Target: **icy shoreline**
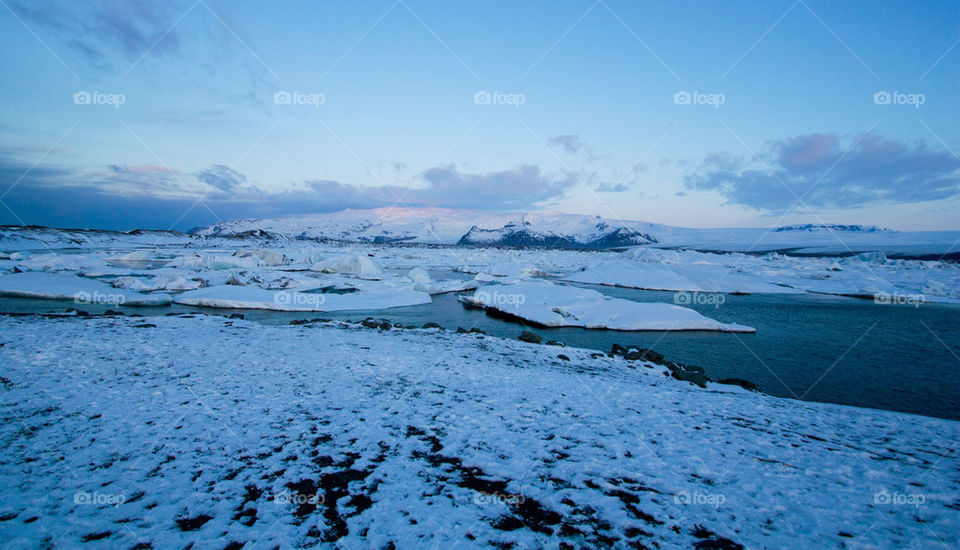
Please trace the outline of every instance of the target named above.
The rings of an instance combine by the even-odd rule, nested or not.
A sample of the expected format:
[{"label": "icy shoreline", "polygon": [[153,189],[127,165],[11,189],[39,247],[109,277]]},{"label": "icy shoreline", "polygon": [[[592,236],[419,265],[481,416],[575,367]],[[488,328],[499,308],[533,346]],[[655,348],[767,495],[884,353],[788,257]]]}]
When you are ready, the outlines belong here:
[{"label": "icy shoreline", "polygon": [[5,488],[0,513],[0,539],[24,546],[54,544],[111,547],[150,543],[155,549],[198,542],[197,548],[221,548],[232,542],[267,545],[324,544],[351,547],[514,544],[524,547],[587,545],[690,547],[699,542],[724,540],[750,547],[928,546],[958,544],[957,450],[960,423],[898,413],[787,400],[711,383],[705,390],[667,377],[663,367],[583,350],[432,330],[389,331],[336,324],[273,327],[216,317],[186,315],[177,317],[56,319],[0,316],[0,381],[3,387],[0,480]]}]

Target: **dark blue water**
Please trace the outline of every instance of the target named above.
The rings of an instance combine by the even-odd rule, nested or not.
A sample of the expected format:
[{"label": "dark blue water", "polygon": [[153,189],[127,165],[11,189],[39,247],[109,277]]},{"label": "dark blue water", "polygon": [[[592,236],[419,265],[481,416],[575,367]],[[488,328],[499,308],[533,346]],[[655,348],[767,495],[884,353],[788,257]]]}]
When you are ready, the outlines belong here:
[{"label": "dark blue water", "polygon": [[[808,294],[728,296],[722,306],[690,306],[711,318],[757,327],[757,334],[698,332],[622,332],[568,328],[532,329],[546,340],[557,340],[573,346],[609,351],[613,343],[632,344],[655,349],[674,361],[702,366],[715,379],[731,377],[751,380],[765,393],[785,397],[899,411],[960,420],[960,307],[924,304],[917,307],[905,305],[881,305],[865,300]],[[436,322],[448,329],[477,328],[495,336],[516,337],[526,326],[487,317],[483,312],[463,309],[455,295],[436,296],[431,304],[386,310],[307,314],[243,310],[246,319],[273,324],[285,324],[292,320],[319,317],[358,321],[370,316],[410,325]],[[0,311],[64,311],[73,303],[0,298]],[[673,293],[604,287],[593,287],[607,295],[641,301],[673,302]],[[152,316],[175,311],[237,312],[176,306],[158,308],[114,308]],[[84,308],[94,313],[107,308],[93,306]]]}]

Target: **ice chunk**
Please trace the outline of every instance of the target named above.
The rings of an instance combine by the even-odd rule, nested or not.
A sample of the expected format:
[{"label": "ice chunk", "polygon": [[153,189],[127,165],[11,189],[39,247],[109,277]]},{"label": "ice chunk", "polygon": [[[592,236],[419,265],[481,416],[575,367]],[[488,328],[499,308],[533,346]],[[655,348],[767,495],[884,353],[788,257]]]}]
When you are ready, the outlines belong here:
[{"label": "ice chunk", "polygon": [[174,301],[179,304],[216,308],[259,309],[283,311],[319,311],[374,310],[423,304],[431,302],[429,294],[417,291],[409,286],[404,287],[383,284],[377,287],[344,294],[309,292],[300,292],[288,290],[273,291],[251,286],[219,285],[186,292],[176,297]]},{"label": "ice chunk", "polygon": [[644,303],[623,299],[607,297],[597,291],[543,282],[508,285],[494,285],[481,287],[469,298],[463,298],[466,303],[520,318],[543,326],[554,327],[568,326],[596,329],[631,330],[703,330],[733,332],[756,332],[753,328],[736,324],[726,324],[704,316],[691,309],[667,303]]},{"label": "ice chunk", "polygon": [[310,270],[326,273],[336,273],[355,276],[360,278],[369,279],[378,279],[382,278],[383,272],[383,268],[375,261],[365,254],[361,253],[355,254],[347,254],[337,257],[325,260],[312,266]]},{"label": "ice chunk", "polygon": [[12,274],[0,275],[0,295],[19,297],[62,300],[72,300],[81,305],[92,304],[138,306],[150,306],[167,305],[172,301],[167,294],[146,294],[113,288],[100,281],[63,273],[23,272]]}]

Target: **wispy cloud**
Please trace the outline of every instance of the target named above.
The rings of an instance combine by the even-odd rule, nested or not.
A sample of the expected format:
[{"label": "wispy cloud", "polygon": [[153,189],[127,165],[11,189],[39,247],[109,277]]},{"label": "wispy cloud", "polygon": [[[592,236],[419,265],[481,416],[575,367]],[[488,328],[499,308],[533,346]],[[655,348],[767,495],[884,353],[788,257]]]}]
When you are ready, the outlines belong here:
[{"label": "wispy cloud", "polygon": [[580,135],[572,134],[556,135],[548,139],[548,144],[558,147],[566,153],[571,154],[577,154],[585,145],[579,136]]},{"label": "wispy cloud", "polygon": [[929,148],[925,142],[906,144],[871,133],[857,138],[845,138],[832,134],[810,134],[770,142],[763,152],[754,157],[718,153],[706,156],[696,169],[683,179],[686,190],[716,191],[732,203],[775,212],[788,209],[802,199],[805,204],[817,208],[846,208],[886,202],[909,203],[949,198],[960,194],[960,160],[948,151]]},{"label": "wispy cloud", "polygon": [[124,2],[113,2],[94,0],[84,2],[66,3],[40,0],[27,2],[21,0],[10,5],[26,22],[46,31],[69,47],[69,51],[95,67],[111,70],[117,62],[132,63],[148,50],[157,55],[178,52],[181,41],[178,31],[170,28],[180,14],[191,5],[184,2],[161,3],[144,0],[128,0]]}]

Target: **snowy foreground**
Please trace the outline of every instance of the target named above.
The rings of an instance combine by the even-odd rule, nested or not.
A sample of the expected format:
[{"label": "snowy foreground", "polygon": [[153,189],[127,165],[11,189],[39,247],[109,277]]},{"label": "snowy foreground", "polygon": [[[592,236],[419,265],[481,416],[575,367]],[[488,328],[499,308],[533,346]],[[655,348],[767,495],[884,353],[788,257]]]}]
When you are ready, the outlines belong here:
[{"label": "snowy foreground", "polygon": [[663,367],[582,350],[434,330],[381,330],[333,323],[274,327],[210,316],[45,318],[0,316],[0,445],[0,539],[7,547],[186,548],[335,546],[349,548],[487,546],[528,548],[613,547],[780,548],[956,548],[960,542],[959,423],[897,413],[787,400],[711,383],[705,390],[665,376]]}]

